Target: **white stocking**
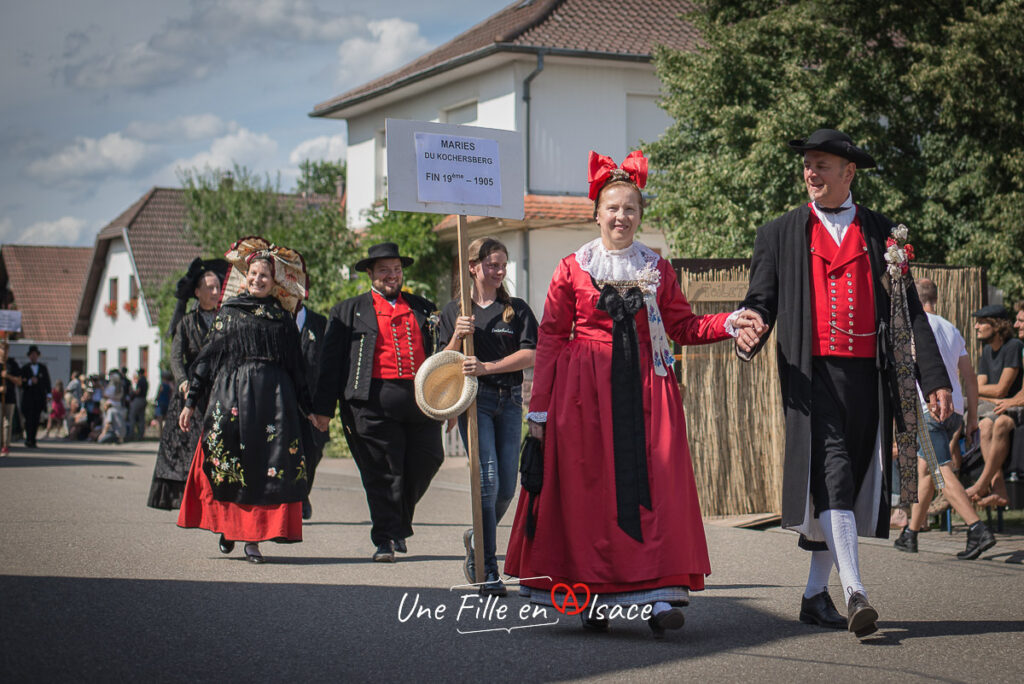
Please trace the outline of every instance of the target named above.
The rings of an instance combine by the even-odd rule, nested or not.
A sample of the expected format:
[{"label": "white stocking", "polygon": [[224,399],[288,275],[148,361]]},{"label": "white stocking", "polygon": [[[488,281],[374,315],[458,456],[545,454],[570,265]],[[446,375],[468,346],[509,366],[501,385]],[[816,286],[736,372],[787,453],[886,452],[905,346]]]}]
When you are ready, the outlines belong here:
[{"label": "white stocking", "polygon": [[804,595],[805,598],[810,598],[827,590],[829,579],[833,565],[833,555],[829,550],[815,551],[811,553],[811,560],[809,574],[807,584]]},{"label": "white stocking", "polygon": [[820,515],[821,524],[828,547],[832,554],[844,588],[844,594],[847,602],[854,592],[863,592],[866,598],[866,591],[861,581],[859,569],[856,521],[853,510],[825,510]]}]

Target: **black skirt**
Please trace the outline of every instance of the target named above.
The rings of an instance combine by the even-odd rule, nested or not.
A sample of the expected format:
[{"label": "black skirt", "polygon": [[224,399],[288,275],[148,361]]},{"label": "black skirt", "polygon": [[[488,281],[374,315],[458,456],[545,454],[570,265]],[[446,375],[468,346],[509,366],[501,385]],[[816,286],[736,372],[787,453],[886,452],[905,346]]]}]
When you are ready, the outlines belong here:
[{"label": "black skirt", "polygon": [[147,503],[149,507],[167,510],[174,510],[180,508],[185,483],[202,429],[201,421],[193,420],[189,432],[183,432],[178,425],[178,418],[184,406],[184,396],[175,389],[169,403],[155,464],[151,487]]}]

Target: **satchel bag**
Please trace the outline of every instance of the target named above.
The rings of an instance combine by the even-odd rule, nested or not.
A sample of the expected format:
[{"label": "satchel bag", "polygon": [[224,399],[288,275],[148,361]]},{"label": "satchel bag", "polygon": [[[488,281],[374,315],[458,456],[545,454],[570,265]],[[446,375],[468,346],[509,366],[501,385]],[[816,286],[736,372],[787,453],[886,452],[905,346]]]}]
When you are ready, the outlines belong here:
[{"label": "satchel bag", "polygon": [[533,539],[536,529],[536,511],[537,499],[541,491],[543,483],[543,441],[527,434],[522,443],[520,464],[521,482],[522,489],[529,494],[526,534],[528,538]]}]

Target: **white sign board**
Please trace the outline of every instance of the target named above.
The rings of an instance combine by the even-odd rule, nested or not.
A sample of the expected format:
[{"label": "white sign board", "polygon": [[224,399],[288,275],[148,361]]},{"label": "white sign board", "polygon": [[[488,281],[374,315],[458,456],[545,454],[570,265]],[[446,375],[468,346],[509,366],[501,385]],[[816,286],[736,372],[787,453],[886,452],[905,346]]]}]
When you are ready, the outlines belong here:
[{"label": "white sign board", "polygon": [[386,138],[388,179],[388,206],[390,210],[500,217],[521,220],[524,214],[523,203],[525,177],[523,167],[523,139],[519,132],[469,126],[391,119],[386,119]]},{"label": "white sign board", "polygon": [[17,332],[21,331],[22,312],[18,310],[0,310],[0,331]]}]

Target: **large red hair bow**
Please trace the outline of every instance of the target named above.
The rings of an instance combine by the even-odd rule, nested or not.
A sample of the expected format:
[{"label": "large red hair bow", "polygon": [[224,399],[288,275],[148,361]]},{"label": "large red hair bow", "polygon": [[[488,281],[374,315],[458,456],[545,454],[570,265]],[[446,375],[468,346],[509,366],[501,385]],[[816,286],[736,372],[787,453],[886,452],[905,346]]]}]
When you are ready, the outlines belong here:
[{"label": "large red hair bow", "polygon": [[[598,154],[591,149],[589,156],[589,163],[588,180],[590,186],[589,193],[590,200],[596,200],[601,189],[614,170],[618,168],[615,163],[610,157]],[[627,155],[620,168],[627,173],[632,181],[640,188],[645,188],[648,172],[648,163],[641,150],[635,150]]]}]

